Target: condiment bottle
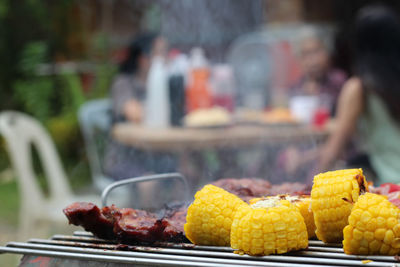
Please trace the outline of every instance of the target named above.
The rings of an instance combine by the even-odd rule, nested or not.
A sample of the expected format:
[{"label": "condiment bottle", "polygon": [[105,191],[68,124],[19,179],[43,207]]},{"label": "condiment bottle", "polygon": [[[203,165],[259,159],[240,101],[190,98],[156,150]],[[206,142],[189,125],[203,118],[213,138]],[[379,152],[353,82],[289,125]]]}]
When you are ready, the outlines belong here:
[{"label": "condiment bottle", "polygon": [[190,57],[191,65],[191,70],[189,76],[189,83],[186,92],[186,103],[187,111],[191,112],[197,109],[203,108],[207,108],[212,106],[212,99],[210,90],[209,85],[209,72],[207,60],[204,55],[203,49],[199,48],[194,48],[191,52],[191,59]]},{"label": "condiment bottle", "polygon": [[170,123],[170,108],[168,91],[167,82],[167,76],[165,62],[163,56],[155,55],[152,60],[147,80],[146,87],[147,85],[146,92],[147,94],[145,106],[145,125],[149,127],[160,128],[168,127]]},{"label": "condiment bottle", "polygon": [[224,108],[232,112],[234,108],[234,100],[235,92],[234,94],[235,87],[233,74],[233,70],[229,65],[225,64],[220,64],[213,67],[211,83],[213,100],[213,106],[219,106]]},{"label": "condiment bottle", "polygon": [[181,126],[182,122],[185,112],[185,78],[188,67],[187,56],[178,52],[180,51],[173,51],[170,56],[169,73],[169,77],[168,81],[169,89],[170,113],[171,126]]}]

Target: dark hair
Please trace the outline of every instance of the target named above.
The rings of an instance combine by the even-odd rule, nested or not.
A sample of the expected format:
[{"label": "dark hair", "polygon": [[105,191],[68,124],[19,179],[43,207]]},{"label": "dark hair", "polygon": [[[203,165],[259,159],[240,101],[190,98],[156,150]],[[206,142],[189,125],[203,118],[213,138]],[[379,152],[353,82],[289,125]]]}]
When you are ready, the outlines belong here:
[{"label": "dark hair", "polygon": [[355,26],[355,67],[356,75],[361,79],[365,94],[366,95],[372,92],[378,95],[385,103],[391,116],[400,124],[400,27],[400,22],[396,14],[391,10],[383,6],[374,6],[363,7],[358,13]]},{"label": "dark hair", "polygon": [[153,43],[157,36],[157,34],[153,33],[140,33],[134,40],[130,45],[128,49],[128,55],[126,59],[121,63],[119,71],[122,73],[135,73],[138,68],[138,60],[140,56],[145,55],[150,55],[152,48]]}]

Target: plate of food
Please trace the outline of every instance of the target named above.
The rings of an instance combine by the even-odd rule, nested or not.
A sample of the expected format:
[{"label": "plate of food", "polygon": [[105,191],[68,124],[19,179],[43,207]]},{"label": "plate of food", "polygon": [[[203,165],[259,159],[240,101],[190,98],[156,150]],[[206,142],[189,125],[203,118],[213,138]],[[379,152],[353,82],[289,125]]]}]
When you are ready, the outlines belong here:
[{"label": "plate of food", "polygon": [[262,111],[244,109],[238,110],[235,116],[236,121],[240,123],[249,124],[253,124],[269,126],[296,126],[300,124],[296,117],[292,115],[289,109],[283,108],[275,108],[270,110]]},{"label": "plate of food", "polygon": [[203,109],[199,109],[192,112],[186,115],[183,120],[183,126],[191,128],[215,128],[226,127],[231,126],[233,122],[231,114],[225,109],[221,107],[212,107],[214,108]]}]

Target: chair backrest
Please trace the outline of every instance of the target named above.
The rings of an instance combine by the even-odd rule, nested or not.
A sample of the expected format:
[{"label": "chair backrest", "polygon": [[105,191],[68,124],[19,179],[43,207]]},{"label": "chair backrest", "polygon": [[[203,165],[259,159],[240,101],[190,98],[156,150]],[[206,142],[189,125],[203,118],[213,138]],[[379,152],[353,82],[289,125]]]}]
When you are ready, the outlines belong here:
[{"label": "chair backrest", "polygon": [[108,99],[100,99],[96,100],[92,100],[85,103],[80,107],[78,114],[79,121],[81,130],[84,137],[87,154],[89,161],[93,181],[96,187],[101,190],[106,186],[107,182],[103,181],[108,179],[110,183],[112,180],[105,175],[102,169],[104,152],[108,141],[110,128],[112,121],[112,114],[111,101]]},{"label": "chair backrest", "polygon": [[43,202],[46,201],[38,183],[35,171],[34,170],[32,160],[32,146],[36,148],[49,186],[50,201],[60,201],[72,196],[72,192],[53,142],[50,136],[37,120],[25,114],[14,111],[5,111],[0,113],[0,134],[4,136],[9,154],[19,180],[20,193],[22,194],[23,205],[33,208],[39,208],[43,206]]}]

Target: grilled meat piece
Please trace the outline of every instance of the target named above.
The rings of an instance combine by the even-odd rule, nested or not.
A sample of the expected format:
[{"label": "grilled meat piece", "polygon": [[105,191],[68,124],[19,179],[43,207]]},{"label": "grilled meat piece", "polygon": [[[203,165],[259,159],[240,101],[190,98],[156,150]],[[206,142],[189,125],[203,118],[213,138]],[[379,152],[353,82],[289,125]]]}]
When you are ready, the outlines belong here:
[{"label": "grilled meat piece", "polygon": [[167,222],[167,225],[163,232],[162,240],[179,243],[182,242],[188,242],[188,240],[184,234],[184,225],[186,221],[187,210],[187,206],[185,205],[175,210],[171,210],[163,220],[163,221]]},{"label": "grilled meat piece", "polygon": [[185,241],[186,239],[183,233],[183,225],[186,220],[186,207],[184,206],[174,211],[162,212],[165,215],[161,218],[155,214],[142,210],[138,210],[129,208],[119,209],[113,205],[109,207],[105,207],[100,210],[97,206],[91,203],[81,202],[77,202],[70,205],[63,210],[68,219],[70,224],[81,226],[87,231],[91,232],[96,236],[101,238],[115,240],[127,244],[141,244],[145,243],[150,244],[156,241],[179,242]]},{"label": "grilled meat piece", "polygon": [[310,195],[311,189],[310,187],[305,184],[300,183],[296,182],[286,182],[288,183],[284,183],[277,185],[272,185],[270,191],[270,195],[288,194],[291,195]]},{"label": "grilled meat piece", "polygon": [[272,196],[284,194],[297,195],[310,195],[310,189],[307,185],[299,183],[290,183],[276,184],[272,185],[267,181],[262,179],[250,178],[237,179],[231,178],[217,180],[211,184],[222,188],[231,193],[236,195],[245,201],[249,203],[249,200],[257,197]]},{"label": "grilled meat piece", "polygon": [[255,197],[258,197],[270,195],[270,191],[271,185],[268,181],[262,179],[250,178],[237,179],[231,178],[221,179],[214,182],[213,185],[220,187],[227,191],[236,195],[246,201],[247,201]]},{"label": "grilled meat piece", "polygon": [[212,184],[224,189],[229,192],[234,194],[238,196],[243,200],[247,202],[254,198],[266,196],[270,196],[282,194],[299,195],[310,195],[310,188],[306,185],[298,182],[292,183],[288,183],[276,184],[272,185],[267,181],[262,179],[250,178],[237,179],[231,178],[226,179],[221,179],[214,182]]},{"label": "grilled meat piece", "polygon": [[153,243],[161,239],[162,234],[168,223],[161,220],[157,219],[156,215],[142,210],[137,210],[128,208],[120,209],[120,213],[114,225],[114,232],[118,240],[123,243],[130,244]]},{"label": "grilled meat piece", "polygon": [[116,218],[115,215],[119,213],[118,209],[113,205],[109,207],[105,207],[100,210],[96,205],[92,203],[80,202],[76,202],[66,207],[63,211],[70,223],[78,226],[82,226],[86,231],[91,232],[100,238],[109,239],[114,239],[115,235],[113,229]]}]

